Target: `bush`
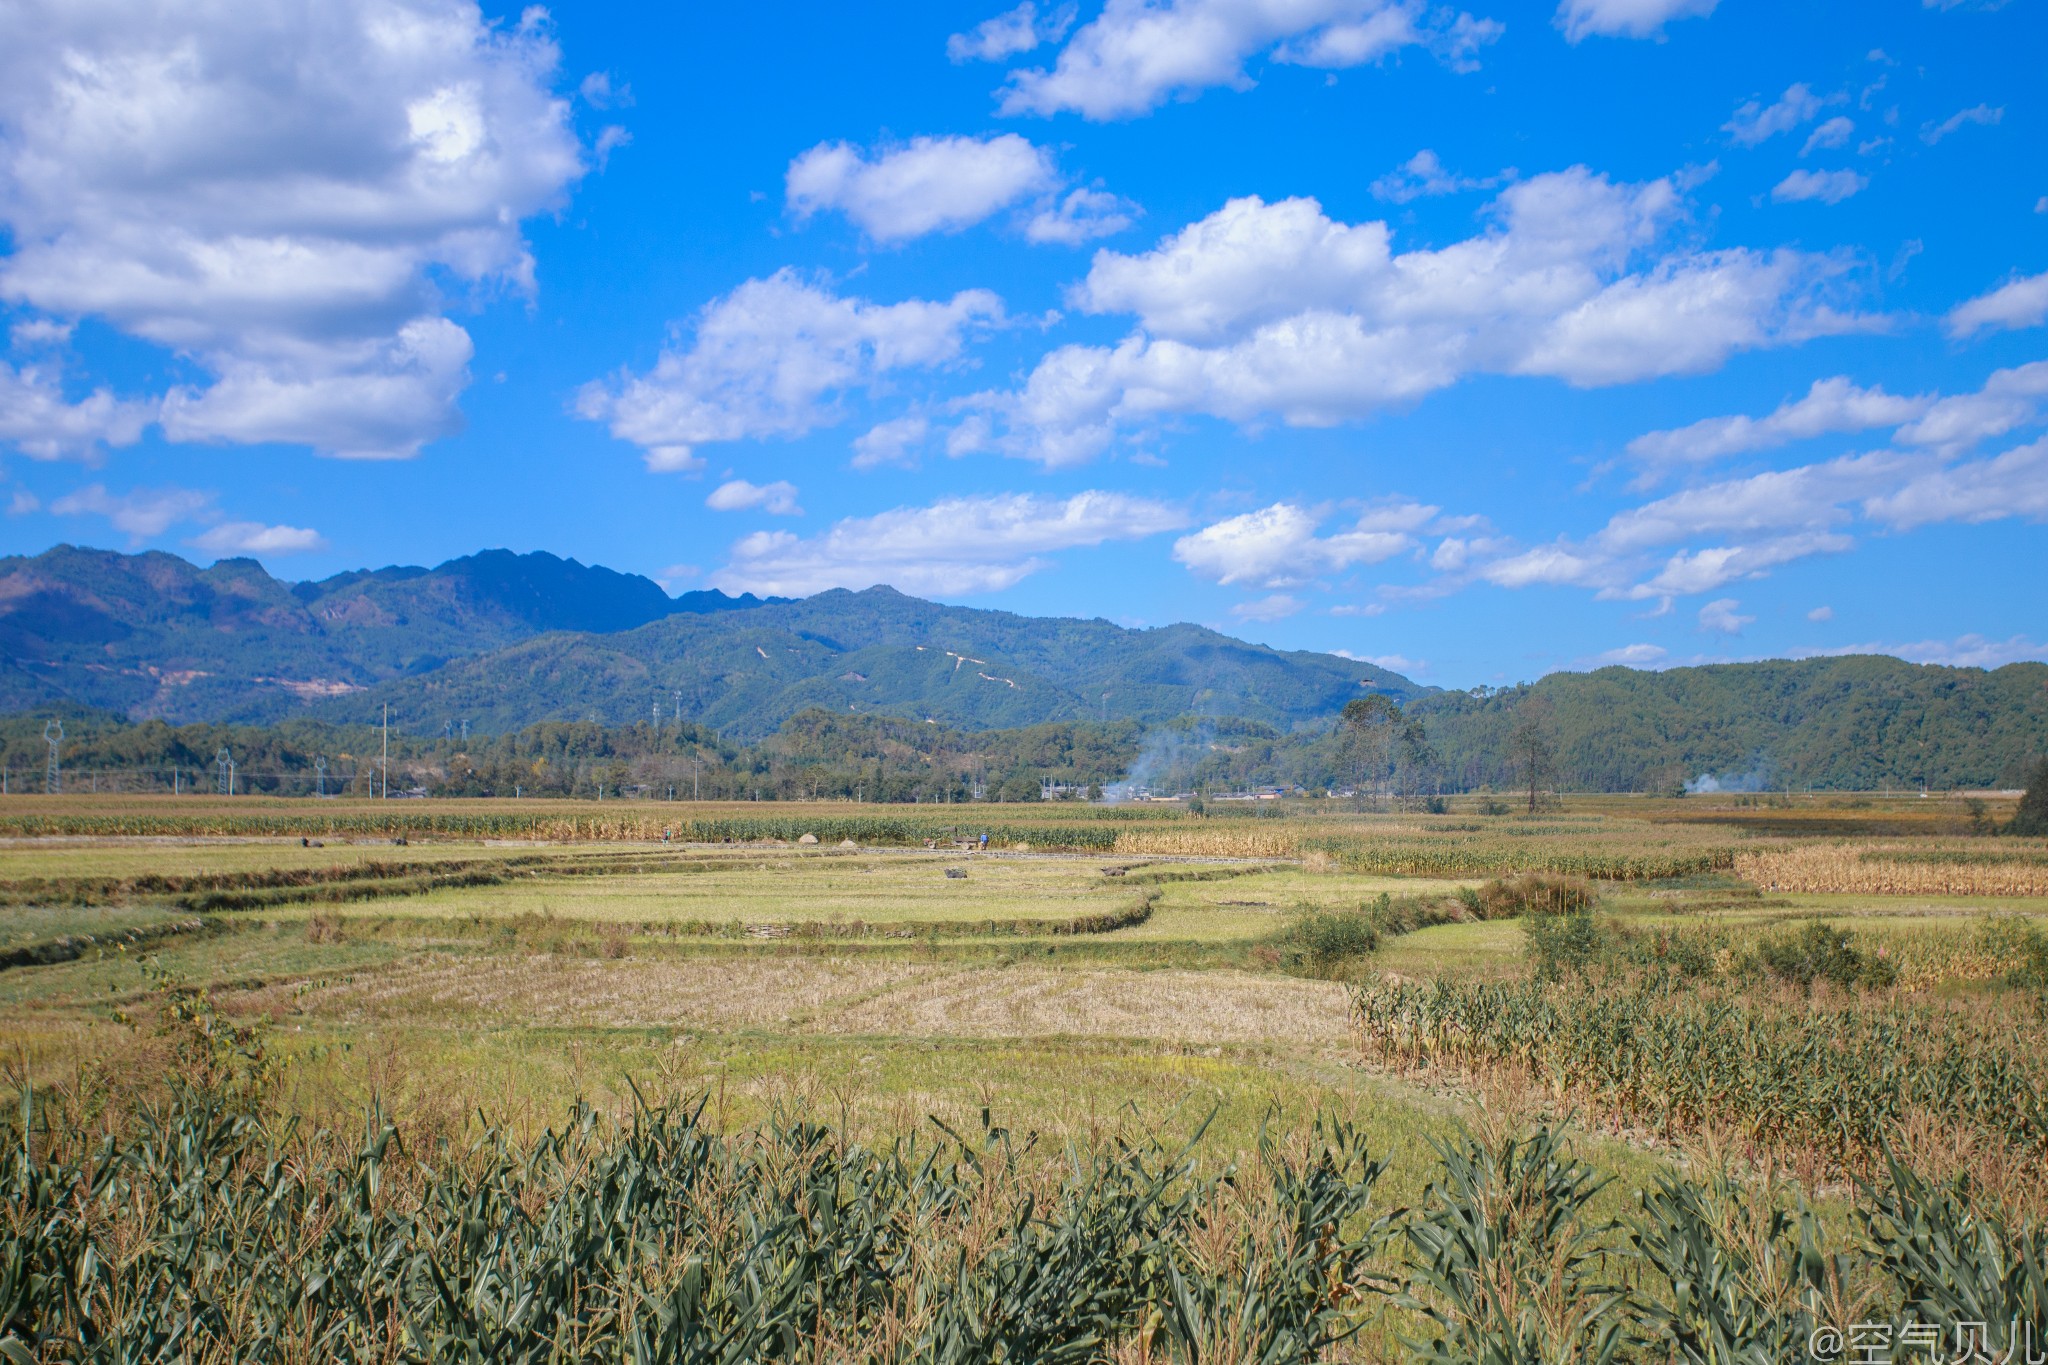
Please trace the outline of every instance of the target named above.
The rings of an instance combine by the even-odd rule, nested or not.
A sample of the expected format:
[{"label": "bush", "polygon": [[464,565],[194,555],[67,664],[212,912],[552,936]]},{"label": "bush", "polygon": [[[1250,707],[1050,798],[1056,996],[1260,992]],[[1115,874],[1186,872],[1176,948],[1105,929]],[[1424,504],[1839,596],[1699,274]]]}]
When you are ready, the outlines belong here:
[{"label": "bush", "polygon": [[1563,914],[1526,916],[1522,921],[1528,956],[1537,980],[1555,981],[1570,976],[1584,976],[1602,955],[1603,935],[1589,910],[1580,910]]},{"label": "bush", "polygon": [[1407,896],[1398,900],[1383,892],[1376,901],[1355,911],[1310,909],[1283,932],[1280,961],[1288,970],[1307,975],[1342,978],[1353,964],[1377,950],[1381,940],[1460,918],[1452,904]]},{"label": "bush", "polygon": [[1756,961],[1771,976],[1809,991],[1819,981],[1846,990],[1861,985],[1880,989],[1896,982],[1896,966],[1883,948],[1868,956],[1856,945],[1853,934],[1824,921],[1812,921],[1790,936],[1763,939],[1756,948]]},{"label": "bush", "polygon": [[1365,912],[1313,910],[1302,916],[1286,931],[1287,947],[1283,950],[1282,963],[1290,970],[1317,976],[1341,976],[1354,960],[1370,955],[1378,946],[1379,934]]}]

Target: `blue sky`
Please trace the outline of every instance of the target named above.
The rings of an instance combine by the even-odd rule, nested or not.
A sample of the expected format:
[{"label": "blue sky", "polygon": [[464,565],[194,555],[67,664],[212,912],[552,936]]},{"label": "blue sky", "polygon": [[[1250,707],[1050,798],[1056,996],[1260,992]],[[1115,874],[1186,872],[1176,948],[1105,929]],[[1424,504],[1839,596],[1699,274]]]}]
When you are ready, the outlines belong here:
[{"label": "blue sky", "polygon": [[1344,651],[1446,686],[1513,681],[1560,668],[1873,650],[1985,666],[2048,655],[2039,568],[2048,545],[2048,138],[2039,71],[2048,36],[2040,5],[1629,0],[1447,7],[1391,0],[1177,0],[1016,6],[597,6],[517,12],[419,0],[193,6],[22,0],[0,12],[0,550],[31,553],[63,541],[212,558],[248,552],[291,579],[503,547],[547,550],[693,587],[796,593],[879,582],[951,602],[1151,624],[1190,619],[1279,646]]}]

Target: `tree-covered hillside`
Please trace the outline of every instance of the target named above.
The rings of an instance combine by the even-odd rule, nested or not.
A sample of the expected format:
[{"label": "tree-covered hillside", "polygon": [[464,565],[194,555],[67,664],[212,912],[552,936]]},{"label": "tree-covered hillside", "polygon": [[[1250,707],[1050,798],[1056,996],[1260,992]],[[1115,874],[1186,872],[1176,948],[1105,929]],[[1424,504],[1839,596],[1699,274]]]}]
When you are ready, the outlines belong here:
[{"label": "tree-covered hillside", "polygon": [[1615,667],[1588,673],[1559,673],[1521,688],[1436,693],[1419,704],[1447,778],[1457,786],[1508,785],[1507,739],[1519,704],[1540,697],[1552,715],[1559,781],[1571,789],[1628,791],[1670,788],[1707,776],[1727,785],[1864,790],[1895,788],[2017,787],[2030,758],[2048,751],[2048,664],[2022,663],[1991,670],[1913,664],[1885,656],[1850,656],[1641,671]]},{"label": "tree-covered hillside", "polygon": [[1376,690],[1406,700],[1428,691],[1387,670],[1325,654],[1278,651],[1188,624],[1136,631],[1106,621],[1034,617],[930,603],[883,588],[831,591],[800,601],[711,616],[676,617],[618,635],[548,635],[317,707],[316,715],[365,722],[386,703],[411,726],[435,729],[452,717],[495,732],[553,717],[623,725],[651,715],[654,703],[740,739],[758,739],[808,707],[853,714],[883,714],[971,729],[1006,728],[1053,722],[1133,720],[1156,724],[1184,714],[1247,718],[1282,728],[1324,724],[1348,700]]}]

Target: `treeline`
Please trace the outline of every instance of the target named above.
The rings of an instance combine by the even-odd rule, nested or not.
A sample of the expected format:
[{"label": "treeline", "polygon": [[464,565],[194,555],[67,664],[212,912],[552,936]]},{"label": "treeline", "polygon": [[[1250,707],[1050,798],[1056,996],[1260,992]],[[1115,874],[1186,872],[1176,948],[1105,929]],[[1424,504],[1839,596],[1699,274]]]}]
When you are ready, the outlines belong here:
[{"label": "treeline", "polygon": [[[1648,671],[1617,668],[1550,676],[1522,687],[1434,693],[1403,707],[1387,693],[1357,698],[1322,721],[1284,728],[1245,718],[1186,717],[1147,726],[1133,720],[1077,720],[978,731],[904,717],[809,707],[757,742],[739,743],[700,723],[544,722],[497,735],[391,731],[390,790],[457,796],[671,796],[710,799],[853,799],[878,802],[1029,801],[1131,782],[1157,793],[1219,793],[1260,788],[1416,796],[1481,789],[1673,792],[1708,779],[1723,789],[1860,790],[2019,787],[2048,749],[2048,664],[2015,664],[1993,671],[1941,668],[1865,656]],[[132,723],[103,711],[64,712],[64,771],[123,790],[213,789],[222,748],[233,757],[237,791],[310,794],[324,757],[327,792],[369,795],[384,779],[379,728],[295,719],[274,726]],[[57,712],[0,717],[0,760],[9,790],[41,790],[46,754],[43,727]]]},{"label": "treeline", "polygon": [[[854,799],[885,802],[1036,801],[1049,783],[1082,795],[1121,778],[1141,749],[1142,729],[1134,722],[1051,724],[975,733],[889,717],[849,717],[815,709],[798,714],[760,745],[730,744],[709,729],[688,723],[606,726],[585,722],[546,722],[503,735],[389,734],[389,791],[447,796],[601,797],[621,795],[731,800]],[[69,791],[213,791],[219,783],[218,755],[225,751],[234,765],[237,792],[305,796],[323,784],[328,795],[374,796],[383,791],[385,734],[378,728],[293,720],[273,727],[133,722],[101,712],[75,710],[0,717],[0,760],[10,792],[43,791],[47,758],[46,725],[61,720],[61,783]]]}]

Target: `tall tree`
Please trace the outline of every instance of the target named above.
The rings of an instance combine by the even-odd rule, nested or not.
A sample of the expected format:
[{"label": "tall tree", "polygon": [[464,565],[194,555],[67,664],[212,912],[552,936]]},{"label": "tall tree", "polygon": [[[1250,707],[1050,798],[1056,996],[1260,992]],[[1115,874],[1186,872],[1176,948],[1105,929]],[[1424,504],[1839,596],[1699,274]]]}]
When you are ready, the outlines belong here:
[{"label": "tall tree", "polygon": [[2007,832],[2015,835],[2048,836],[2048,759],[2043,759],[2034,766],[2029,775],[2026,788],[2013,819],[2007,827]]},{"label": "tall tree", "polygon": [[1370,789],[1375,791],[1384,779],[1393,757],[1395,745],[1403,728],[1402,708],[1397,700],[1379,692],[1347,702],[1339,716],[1339,749],[1341,770],[1351,781],[1362,800]]},{"label": "tall tree", "polygon": [[1549,703],[1543,697],[1531,695],[1517,705],[1509,738],[1509,757],[1511,767],[1527,790],[1528,812],[1535,813],[1540,791],[1554,773],[1556,764],[1556,742],[1554,732],[1554,717]]}]

